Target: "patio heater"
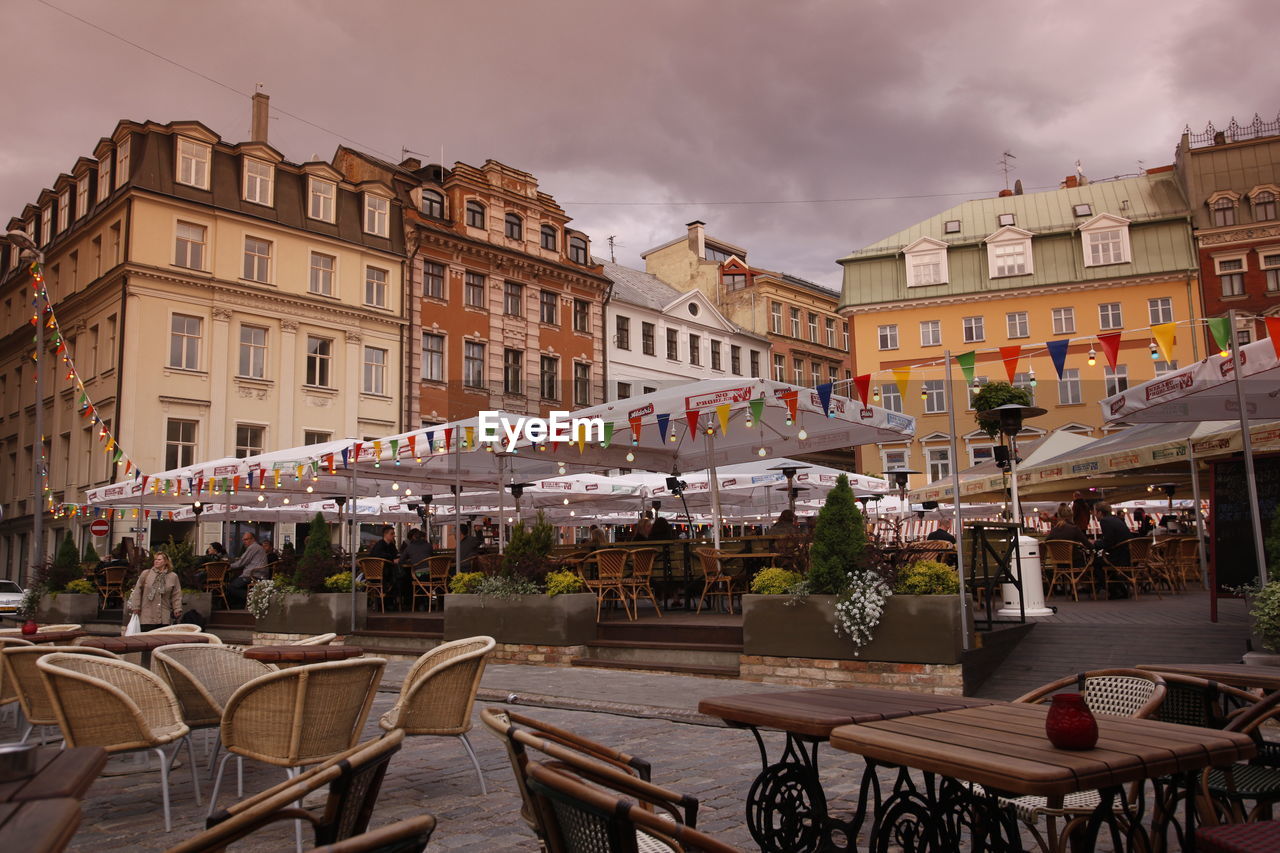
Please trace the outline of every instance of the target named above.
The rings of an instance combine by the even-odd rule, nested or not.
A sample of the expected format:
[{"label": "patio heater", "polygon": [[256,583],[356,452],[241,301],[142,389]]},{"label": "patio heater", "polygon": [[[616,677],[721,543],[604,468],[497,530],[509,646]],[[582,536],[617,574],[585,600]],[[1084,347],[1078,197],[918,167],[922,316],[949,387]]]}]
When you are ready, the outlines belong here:
[{"label": "patio heater", "polygon": [[1166,483],[1155,484],[1148,489],[1151,490],[1160,489],[1165,495],[1167,499],[1167,515],[1174,516],[1174,495],[1177,487],[1177,483]]},{"label": "patio heater", "polygon": [[879,501],[883,499],[883,495],[876,493],[865,493],[863,494],[855,494],[854,499],[861,504],[864,520],[868,518],[868,503],[874,501],[878,509]]},{"label": "patio heater", "polygon": [[515,502],[516,522],[522,521],[521,512],[520,501],[526,487],[534,485],[530,483],[513,483],[508,486]]},{"label": "patio heater", "polygon": [[780,471],[787,481],[788,503],[788,507],[794,516],[795,500],[797,495],[794,489],[794,477],[800,470],[812,467],[807,465],[785,464],[773,466],[765,470]]},{"label": "patio heater", "polygon": [[680,497],[684,510],[685,518],[690,530],[693,531],[693,523],[687,506],[687,502],[684,496],[684,491],[687,487],[687,483],[679,478],[678,470],[673,468],[673,475],[666,478],[666,486],[673,495]]},{"label": "patio heater", "polygon": [[809,487],[799,486],[786,486],[779,487],[775,490],[787,493],[788,506],[794,516],[795,503],[801,492],[809,490]]},{"label": "patio heater", "polygon": [[1000,431],[1008,440],[1010,445],[1009,466],[1011,489],[1010,494],[1015,523],[1022,525],[1022,517],[1017,485],[1017,435],[1021,430],[1025,419],[1045,415],[1047,410],[1036,407],[1010,403],[978,413],[979,420],[997,422]]},{"label": "patio heater", "polygon": [[885,471],[884,474],[890,476],[898,490],[900,502],[898,526],[896,533],[897,543],[900,547],[903,543],[903,530],[909,505],[906,498],[909,475],[922,473],[915,470],[902,468]]}]

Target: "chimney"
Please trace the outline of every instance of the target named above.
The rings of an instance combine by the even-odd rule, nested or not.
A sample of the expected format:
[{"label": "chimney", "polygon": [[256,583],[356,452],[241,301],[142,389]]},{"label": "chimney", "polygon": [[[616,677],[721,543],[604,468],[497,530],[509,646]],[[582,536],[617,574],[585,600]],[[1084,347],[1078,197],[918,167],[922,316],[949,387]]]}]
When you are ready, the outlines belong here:
[{"label": "chimney", "polygon": [[1023,188],[1021,180],[1017,179],[1014,186],[1014,195],[1023,195]]},{"label": "chimney", "polygon": [[705,223],[701,221],[695,220],[687,224],[688,230],[688,240],[690,248],[698,258],[705,258]]},{"label": "chimney", "polygon": [[1079,184],[1079,175],[1073,174],[1065,177],[1061,185],[1061,188],[1076,188]]},{"label": "chimney", "polygon": [[266,144],[268,142],[269,96],[261,92],[256,92],[252,97],[252,113],[250,137],[250,141]]},{"label": "chimney", "polygon": [[1001,198],[1013,196],[1014,194],[1013,190],[1006,188],[999,191],[998,196]]}]

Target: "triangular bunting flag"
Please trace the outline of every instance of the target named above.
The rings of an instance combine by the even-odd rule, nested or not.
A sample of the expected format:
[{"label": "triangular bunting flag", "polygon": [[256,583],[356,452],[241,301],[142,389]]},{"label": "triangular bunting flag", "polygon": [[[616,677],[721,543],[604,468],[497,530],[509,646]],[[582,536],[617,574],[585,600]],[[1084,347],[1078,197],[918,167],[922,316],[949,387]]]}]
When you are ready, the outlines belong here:
[{"label": "triangular bunting flag", "polygon": [[824,412],[829,418],[831,415],[830,406],[830,402],[833,389],[833,383],[828,382],[817,385],[816,390]]},{"label": "triangular bunting flag", "polygon": [[798,400],[799,392],[793,390],[782,393],[781,398],[787,407],[788,413],[788,417],[793,420],[797,417],[798,407]]},{"label": "triangular bunting flag", "polygon": [[1207,322],[1213,338],[1221,355],[1228,355],[1230,351],[1230,319],[1225,318],[1209,318]]},{"label": "triangular bunting flag", "polygon": [[1069,348],[1070,341],[1065,339],[1046,342],[1046,346],[1056,370],[1058,378],[1062,379],[1066,356]]},{"label": "triangular bunting flag", "polygon": [[614,424],[611,422],[604,422],[604,439],[600,447],[607,448],[611,445],[614,428]]},{"label": "triangular bunting flag", "polygon": [[1280,358],[1280,317],[1266,317],[1265,322],[1268,335],[1278,358]]},{"label": "triangular bunting flag", "polygon": [[971,385],[974,380],[974,373],[976,358],[976,351],[970,351],[955,356],[955,360],[960,367],[967,385]]},{"label": "triangular bunting flag", "polygon": [[475,426],[466,426],[464,429],[464,443],[467,448],[474,448],[475,444]]},{"label": "triangular bunting flag", "polygon": [[642,426],[642,418],[637,416],[629,418],[629,422],[632,433],[632,445],[638,445]]},{"label": "triangular bunting flag", "polygon": [[894,368],[892,371],[893,378],[901,397],[905,399],[907,394],[911,371],[911,367],[904,367],[902,368]]},{"label": "triangular bunting flag", "polygon": [[1009,382],[1012,383],[1016,375],[1018,363],[1021,355],[1021,345],[999,347],[1000,356],[1005,366]]},{"label": "triangular bunting flag", "polygon": [[444,429],[444,447],[447,451],[452,443],[452,438],[455,428],[449,427]]},{"label": "triangular bunting flag", "polygon": [[1102,348],[1110,367],[1114,370],[1117,366],[1118,354],[1122,333],[1117,332],[1098,335],[1098,341]]},{"label": "triangular bunting flag", "polygon": [[1173,362],[1173,348],[1176,336],[1176,324],[1171,322],[1151,326],[1151,333],[1155,341],[1158,350],[1163,360],[1167,363]]},{"label": "triangular bunting flag", "polygon": [[694,410],[688,410],[686,413],[686,418],[689,434],[694,436],[698,432],[699,418],[700,416],[698,411]]},{"label": "triangular bunting flag", "polygon": [[341,448],[341,454],[343,467],[346,468],[349,466],[350,452],[350,448]]},{"label": "triangular bunting flag", "polygon": [[397,459],[399,455],[399,439],[390,439],[391,454],[393,459]]},{"label": "triangular bunting flag", "polygon": [[416,435],[411,434],[407,438],[407,442],[410,456],[417,457],[416,444]]},{"label": "triangular bunting flag", "polygon": [[354,442],[352,448],[351,459],[353,463],[359,462],[361,452],[363,445],[361,442]]},{"label": "triangular bunting flag", "polygon": [[763,398],[754,399],[749,402],[750,419],[752,424],[760,422],[762,415],[765,402]]},{"label": "triangular bunting flag", "polygon": [[719,422],[721,435],[726,435],[730,416],[730,405],[726,403],[716,407],[716,414]]},{"label": "triangular bunting flag", "polygon": [[870,404],[870,390],[871,374],[863,374],[855,377],[854,381],[860,400],[864,406]]},{"label": "triangular bunting flag", "polygon": [[656,415],[656,423],[660,433],[661,440],[665,443],[668,437],[668,432],[670,417],[668,414],[660,413]]}]

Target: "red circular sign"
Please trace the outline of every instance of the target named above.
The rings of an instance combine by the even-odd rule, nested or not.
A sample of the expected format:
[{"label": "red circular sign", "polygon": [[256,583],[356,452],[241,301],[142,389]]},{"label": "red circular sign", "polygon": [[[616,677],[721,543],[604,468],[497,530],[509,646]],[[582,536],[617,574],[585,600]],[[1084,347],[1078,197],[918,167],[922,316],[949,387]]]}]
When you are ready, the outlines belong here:
[{"label": "red circular sign", "polygon": [[110,531],[110,523],[105,519],[98,519],[92,522],[89,529],[92,535],[96,537],[105,537]]}]

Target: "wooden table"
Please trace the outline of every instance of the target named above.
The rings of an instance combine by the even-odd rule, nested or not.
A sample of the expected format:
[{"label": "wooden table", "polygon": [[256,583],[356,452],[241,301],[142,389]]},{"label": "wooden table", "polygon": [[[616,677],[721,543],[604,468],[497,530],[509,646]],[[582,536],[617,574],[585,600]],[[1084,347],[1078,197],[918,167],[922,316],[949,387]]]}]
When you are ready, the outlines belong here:
[{"label": "wooden table", "polygon": [[169,645],[199,643],[208,643],[207,637],[185,632],[167,633],[148,633],[125,636],[103,637],[92,637],[81,642],[81,646],[103,649],[118,655],[137,653],[142,654],[142,666],[150,668],[152,652],[157,648]]},{"label": "wooden table", "polygon": [[308,664],[344,660],[364,655],[362,647],[347,645],[266,645],[250,647],[244,650],[243,654],[245,658],[272,663],[288,665]]},{"label": "wooden table", "polygon": [[[1256,747],[1247,735],[1146,720],[1098,716],[1100,739],[1095,750],[1069,751],[1053,748],[1043,732],[1048,705],[1002,703],[985,706],[839,727],[830,734],[833,747],[862,755],[872,767],[877,764],[924,771],[922,786],[902,771],[888,799],[878,796],[870,844],[873,848],[907,832],[927,842],[916,849],[958,850],[966,827],[974,834],[973,847],[988,845],[994,849],[1022,849],[1016,818],[998,802],[998,796],[1044,795],[1052,806],[1074,791],[1097,789],[1101,799],[1078,840],[1081,849],[1092,849],[1103,823],[1111,829],[1113,841],[1123,838],[1113,808],[1114,802],[1124,803],[1135,826],[1142,820],[1144,781],[1151,780],[1156,788],[1155,803],[1166,801],[1165,789],[1194,791],[1197,772],[1208,766],[1225,766],[1254,756]],[[1187,839],[1194,833],[1194,808],[1188,795],[1183,830]],[[1158,814],[1154,833],[1161,838],[1176,807]],[[1128,841],[1134,848],[1149,844],[1145,832],[1139,831]],[[1124,785],[1140,783],[1133,803],[1125,799]],[[1172,787],[1160,777],[1176,777]],[[977,783],[981,791],[960,783]]]},{"label": "wooden table", "polygon": [[48,799],[0,804],[0,847],[8,851],[22,851],[26,853],[58,853],[66,848],[78,829],[82,815],[79,801],[71,798]]},{"label": "wooden table", "polygon": [[[817,765],[817,747],[840,726],[988,705],[990,700],[917,693],[873,688],[841,688],[741,694],[706,698],[699,702],[698,712],[726,720],[731,726],[750,728],[761,754],[762,770],[750,788],[746,802],[747,826],[762,851],[794,851],[852,847],[866,816],[866,795],[872,781],[864,778],[857,811],[851,820],[838,819],[828,813]],[[786,744],[780,759],[771,765],[760,732],[761,728],[786,732]]]},{"label": "wooden table", "polygon": [[36,772],[28,778],[0,784],[0,849],[56,853],[66,847],[76,832],[81,820],[80,800],[105,766],[108,756],[106,751],[97,747],[81,747],[63,750],[42,748],[37,751]]},{"label": "wooden table", "polygon": [[1280,690],[1280,667],[1256,666],[1241,664],[1144,664],[1136,666],[1138,669],[1159,673],[1165,672],[1196,677],[1244,689],[1261,689],[1268,692]]},{"label": "wooden table", "polygon": [[69,631],[56,631],[38,632],[34,634],[16,634],[12,636],[37,644],[52,644],[65,645],[87,634],[82,630],[71,630]]}]

